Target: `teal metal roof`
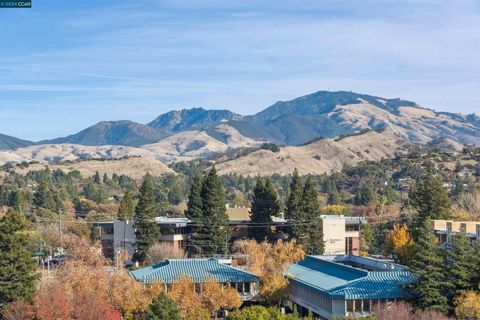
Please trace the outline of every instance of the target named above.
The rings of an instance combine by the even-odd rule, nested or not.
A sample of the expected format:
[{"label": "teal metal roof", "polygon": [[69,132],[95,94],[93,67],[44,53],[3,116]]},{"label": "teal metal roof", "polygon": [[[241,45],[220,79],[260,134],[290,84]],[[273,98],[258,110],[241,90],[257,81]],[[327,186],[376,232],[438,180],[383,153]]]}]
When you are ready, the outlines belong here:
[{"label": "teal metal roof", "polygon": [[209,258],[211,259],[170,259],[158,264],[147,267],[130,272],[131,275],[134,279],[148,283],[152,282],[171,283],[183,276],[190,276],[195,283],[203,282],[209,276],[213,276],[219,283],[234,282],[259,282],[259,277],[249,272],[220,263],[217,259]]},{"label": "teal metal roof", "polygon": [[415,280],[413,275],[407,271],[369,271],[348,266],[336,262],[324,260],[318,257],[306,256],[307,257],[303,260],[290,266],[285,274],[291,282],[306,286],[332,298],[337,299],[373,299],[402,298],[405,294],[401,286]]}]

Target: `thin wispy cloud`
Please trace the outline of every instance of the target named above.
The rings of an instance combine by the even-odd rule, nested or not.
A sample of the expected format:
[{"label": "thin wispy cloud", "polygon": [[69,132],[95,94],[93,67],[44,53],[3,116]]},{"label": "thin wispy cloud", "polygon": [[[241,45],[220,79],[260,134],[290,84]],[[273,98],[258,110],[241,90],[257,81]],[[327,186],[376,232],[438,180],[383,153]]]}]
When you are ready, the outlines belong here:
[{"label": "thin wispy cloud", "polygon": [[[99,3],[82,0],[69,4],[51,0],[36,1],[32,10],[4,10],[0,12],[0,26],[4,30],[15,29],[15,36],[7,32],[0,34],[0,108],[0,110],[20,108],[27,111],[15,124],[0,118],[1,132],[31,139],[41,139],[68,134],[100,120],[125,119],[146,122],[171,109],[196,106],[231,109],[242,114],[255,112],[279,100],[284,100],[319,90],[350,90],[387,97],[400,97],[413,100],[424,106],[440,110],[469,113],[477,111],[480,99],[476,92],[480,84],[480,7],[478,1],[380,0],[354,1],[273,0],[261,1],[178,0],[106,1]],[[43,116],[68,109],[61,121]]]}]

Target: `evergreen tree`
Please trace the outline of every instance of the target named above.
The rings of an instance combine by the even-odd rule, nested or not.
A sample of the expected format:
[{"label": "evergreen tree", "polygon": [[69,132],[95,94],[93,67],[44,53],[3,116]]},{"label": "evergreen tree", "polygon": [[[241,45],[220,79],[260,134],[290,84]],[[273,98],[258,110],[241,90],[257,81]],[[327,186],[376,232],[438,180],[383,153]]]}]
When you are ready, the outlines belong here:
[{"label": "evergreen tree", "polygon": [[23,193],[19,190],[14,190],[10,192],[8,199],[8,206],[18,208],[22,210],[23,210],[27,201]]},{"label": "evergreen tree", "polygon": [[324,249],[323,234],[323,222],[320,216],[321,211],[320,208],[320,204],[318,198],[318,194],[312,179],[310,175],[306,179],[304,186],[300,203],[301,209],[305,216],[305,223],[304,227],[307,237],[303,244],[304,244],[307,253],[318,255],[323,254]]},{"label": "evergreen tree", "polygon": [[451,193],[452,197],[454,197],[454,198],[458,196],[464,192],[465,192],[464,182],[458,177],[457,177],[454,183],[453,189]]},{"label": "evergreen tree", "polygon": [[15,209],[10,209],[4,217],[0,218],[0,306],[21,298],[30,299],[35,292],[39,275],[36,271],[36,263],[29,249],[31,245],[31,240],[28,235],[27,230],[27,223],[23,213]]},{"label": "evergreen tree", "polygon": [[203,179],[200,195],[202,200],[202,215],[194,220],[195,226],[195,232],[191,238],[191,246],[201,249],[201,253],[207,256],[215,254],[225,254],[228,250],[228,243],[230,236],[230,230],[228,226],[228,216],[226,210],[226,202],[224,190],[215,168],[212,168],[209,172]]},{"label": "evergreen tree", "polygon": [[258,178],[254,191],[251,213],[250,217],[252,223],[258,223],[259,225],[249,229],[250,236],[258,241],[262,241],[271,237],[271,228],[272,216],[276,216],[280,209],[277,197],[277,194],[270,179]]},{"label": "evergreen tree", "polygon": [[420,179],[418,186],[412,189],[409,196],[410,201],[417,212],[417,215],[414,220],[413,224],[412,233],[415,240],[419,236],[419,230],[431,219],[448,219],[450,216],[450,202],[447,191],[443,186],[441,180],[430,172],[422,179]]},{"label": "evergreen tree", "polygon": [[[224,190],[215,168],[212,168],[204,180],[201,193],[203,204],[203,214],[206,219],[206,223],[210,226],[210,231],[213,247],[217,250],[210,253],[224,254],[228,252],[228,242],[230,238],[230,231],[228,224],[229,219],[226,210],[226,202]],[[209,249],[206,242],[204,249],[208,254]]]},{"label": "evergreen tree", "polygon": [[33,202],[37,207],[44,208],[53,211],[57,210],[56,209],[56,204],[52,193],[48,186],[47,182],[43,181],[41,181],[38,186],[36,192],[34,193]]},{"label": "evergreen tree", "polygon": [[86,198],[95,202],[98,204],[100,204],[105,202],[107,197],[105,190],[103,186],[94,184],[92,181],[89,181],[88,184],[83,187],[83,193]]},{"label": "evergreen tree", "polygon": [[135,212],[135,208],[134,201],[132,195],[132,193],[127,189],[121,201],[120,202],[118,213],[118,219],[122,221],[131,220],[134,218]]},{"label": "evergreen tree", "polygon": [[329,205],[341,204],[340,203],[340,196],[335,185],[335,187],[328,195],[328,199],[327,201]]},{"label": "evergreen tree", "polygon": [[58,192],[54,192],[56,193],[53,193],[53,198],[55,205],[55,211],[58,213],[63,213],[65,209],[65,207],[62,199],[59,193]]},{"label": "evergreen tree", "polygon": [[161,292],[159,296],[155,299],[153,301],[150,305],[146,312],[140,317],[140,320],[181,320],[180,312],[178,307],[173,300],[169,298],[165,292]]},{"label": "evergreen tree", "polygon": [[372,187],[369,183],[363,183],[360,188],[357,192],[354,200],[355,204],[360,205],[367,205],[374,201],[376,197],[375,198],[375,193]]},{"label": "evergreen tree", "polygon": [[296,238],[299,243],[302,243],[303,239],[305,235],[303,224],[306,218],[304,213],[301,209],[301,201],[303,190],[302,183],[297,171],[295,168],[289,188],[289,193],[288,198],[286,204],[286,219],[292,223],[292,237]]},{"label": "evergreen tree", "polygon": [[100,175],[98,171],[96,171],[95,175],[93,177],[93,182],[96,184],[101,184],[101,180]]},{"label": "evergreen tree", "polygon": [[464,234],[458,234],[453,236],[453,241],[447,248],[447,254],[449,262],[448,271],[448,282],[451,286],[451,294],[448,296],[452,299],[460,292],[469,289],[478,289],[478,283],[480,272],[480,257],[478,254],[479,248],[472,246],[470,239]]},{"label": "evergreen tree", "polygon": [[445,259],[443,251],[437,243],[435,234],[430,224],[427,222],[421,228],[421,232],[419,232],[419,237],[415,244],[414,256],[411,261],[410,270],[417,279],[405,287],[410,293],[409,301],[415,306],[424,309],[431,309],[446,312],[448,311],[447,287],[446,276]]},{"label": "evergreen tree", "polygon": [[144,180],[140,189],[139,199],[135,211],[134,221],[135,225],[136,244],[135,260],[142,262],[145,260],[147,252],[151,245],[156,241],[157,241],[160,235],[159,228],[155,221],[156,213],[156,208],[153,182],[151,176],[147,173],[144,178]]},{"label": "evergreen tree", "polygon": [[202,183],[202,179],[200,176],[196,176],[193,180],[190,188],[190,192],[188,198],[187,209],[185,212],[185,216],[195,222],[199,219],[201,219],[203,215],[203,202],[201,197]]},{"label": "evergreen tree", "polygon": [[110,181],[109,177],[108,177],[107,173],[104,173],[103,178],[103,182],[104,184],[108,184]]},{"label": "evergreen tree", "polygon": [[185,212],[185,216],[192,221],[193,224],[191,228],[192,232],[190,243],[189,250],[191,254],[201,254],[202,248],[202,241],[209,241],[203,238],[201,225],[202,227],[205,222],[203,211],[203,201],[201,196],[202,186],[202,177],[196,175],[193,180],[190,188],[190,192],[188,198],[187,209]]}]

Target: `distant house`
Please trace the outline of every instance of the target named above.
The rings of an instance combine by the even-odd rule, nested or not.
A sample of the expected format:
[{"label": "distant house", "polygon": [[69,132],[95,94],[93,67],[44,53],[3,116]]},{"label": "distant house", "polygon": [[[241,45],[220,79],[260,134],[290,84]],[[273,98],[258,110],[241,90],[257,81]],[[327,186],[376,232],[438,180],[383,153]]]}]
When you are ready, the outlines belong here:
[{"label": "distant house", "polygon": [[304,260],[291,264],[285,274],[289,281],[287,306],[291,308],[296,307],[300,315],[306,316],[311,312],[313,316],[324,319],[341,318],[349,316],[360,317],[371,314],[375,306],[382,303],[394,303],[405,296],[402,286],[414,280],[414,276],[406,270],[404,266],[385,261],[350,255],[345,256],[306,256]]},{"label": "distant house", "polygon": [[211,258],[209,259],[169,259],[164,262],[130,272],[130,275],[135,279],[147,283],[151,283],[156,282],[164,284],[168,292],[169,285],[184,276],[192,278],[193,282],[199,285],[199,289],[201,292],[201,284],[210,276],[223,285],[235,288],[239,293],[242,301],[254,301],[259,299],[259,277],[246,271],[221,263],[218,259]]}]

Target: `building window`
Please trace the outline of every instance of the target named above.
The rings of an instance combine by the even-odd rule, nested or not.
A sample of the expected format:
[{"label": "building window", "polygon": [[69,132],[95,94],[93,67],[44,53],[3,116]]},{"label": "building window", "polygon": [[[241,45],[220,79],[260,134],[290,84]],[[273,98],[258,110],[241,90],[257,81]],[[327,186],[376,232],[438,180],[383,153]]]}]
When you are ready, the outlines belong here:
[{"label": "building window", "polygon": [[354,308],[353,310],[354,306],[354,300],[346,300],[346,311],[349,312],[353,312]]},{"label": "building window", "polygon": [[195,288],[195,292],[197,293],[201,293],[202,289],[201,290],[201,285],[200,283],[196,283],[194,284]]},{"label": "building window", "polygon": [[363,312],[370,312],[371,308],[371,301],[369,300],[364,300],[363,303]]},{"label": "building window", "polygon": [[358,312],[362,312],[362,300],[354,300],[355,302],[355,311]]},{"label": "building window", "polygon": [[237,291],[240,293],[244,293],[245,291],[245,283],[241,282],[240,283],[236,283],[237,287]]},{"label": "building window", "polygon": [[345,246],[345,253],[347,254],[351,254],[353,250],[353,238],[351,237],[346,237]]},{"label": "building window", "polygon": [[114,231],[113,227],[104,227],[100,230],[102,230],[102,235],[111,235],[115,232]]}]

